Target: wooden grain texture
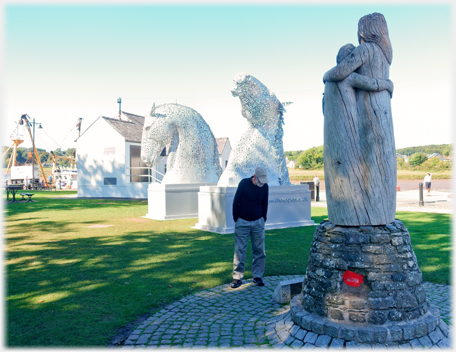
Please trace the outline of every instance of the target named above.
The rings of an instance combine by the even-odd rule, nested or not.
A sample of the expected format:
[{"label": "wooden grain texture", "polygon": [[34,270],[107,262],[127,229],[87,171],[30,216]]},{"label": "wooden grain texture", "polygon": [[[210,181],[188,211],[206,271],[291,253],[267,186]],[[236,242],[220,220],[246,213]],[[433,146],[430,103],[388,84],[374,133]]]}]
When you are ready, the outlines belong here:
[{"label": "wooden grain texture", "polygon": [[[389,64],[379,46],[374,43],[365,43],[360,45],[344,60],[325,74],[324,123],[324,159],[326,190],[329,220],[338,225],[354,226],[363,225],[382,225],[394,222],[396,207],[396,182],[397,176],[395,147],[390,98],[390,94],[387,90],[377,91],[387,85],[372,86],[370,91],[362,89],[352,89],[355,85],[352,74],[355,70],[358,74],[375,79],[389,80]],[[364,82],[368,85],[368,80]]]}]

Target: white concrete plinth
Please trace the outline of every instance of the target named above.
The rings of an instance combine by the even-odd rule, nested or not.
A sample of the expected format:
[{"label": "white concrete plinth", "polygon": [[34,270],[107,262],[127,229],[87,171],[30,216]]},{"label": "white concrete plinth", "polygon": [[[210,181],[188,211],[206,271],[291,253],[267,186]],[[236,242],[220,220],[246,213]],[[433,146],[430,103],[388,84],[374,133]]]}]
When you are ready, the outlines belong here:
[{"label": "white concrete plinth", "polygon": [[[266,230],[273,229],[316,225],[311,218],[311,192],[308,185],[291,185],[289,186],[269,186],[269,197]],[[222,234],[234,233],[234,222],[232,212],[232,206],[234,197],[237,187],[202,186],[198,195],[198,222],[194,228],[206,231]]]},{"label": "white concrete plinth", "polygon": [[198,193],[201,186],[216,185],[211,183],[174,184],[168,184],[150,183],[148,189],[148,213],[143,217],[156,220],[164,220],[181,219],[198,217]]}]

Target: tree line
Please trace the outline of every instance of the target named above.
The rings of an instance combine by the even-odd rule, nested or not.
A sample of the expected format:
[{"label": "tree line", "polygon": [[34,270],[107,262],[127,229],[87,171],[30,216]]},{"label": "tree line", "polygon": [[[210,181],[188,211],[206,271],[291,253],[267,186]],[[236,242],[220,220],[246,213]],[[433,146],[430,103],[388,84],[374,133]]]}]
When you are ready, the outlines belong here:
[{"label": "tree line", "polygon": [[420,146],[397,149],[397,153],[402,155],[411,156],[417,153],[422,153],[427,155],[429,154],[438,153],[442,155],[443,156],[452,156],[453,148],[452,144],[443,144],[439,145],[431,144],[433,145]]},{"label": "tree line", "polygon": [[[16,165],[32,164],[32,156],[36,164],[37,160],[32,147],[28,148],[18,147],[15,158],[16,158]],[[52,163],[51,154],[45,150],[41,148],[37,148],[36,147],[41,164]],[[69,156],[74,157],[76,149],[74,148],[70,148],[63,150],[60,148],[58,148],[52,152],[59,156]],[[6,168],[9,164],[13,152],[13,148],[10,148],[3,157],[2,162],[3,167]],[[58,165],[66,167],[70,166],[70,161],[63,159],[58,159]],[[2,156],[8,148],[3,146],[2,149]]]},{"label": "tree line", "polygon": [[[397,153],[402,155],[409,156],[409,162],[406,162],[403,158],[397,157],[398,169],[421,170],[450,170],[452,166],[452,161],[442,161],[438,158],[432,158],[428,159],[427,155],[435,153],[441,154],[443,156],[453,156],[453,144],[444,144],[440,145],[432,145],[404,148],[398,149]],[[303,151],[302,150],[294,151],[285,151],[284,155],[290,160],[296,161],[295,168],[298,168],[306,170],[320,170],[324,168],[323,144]]]}]

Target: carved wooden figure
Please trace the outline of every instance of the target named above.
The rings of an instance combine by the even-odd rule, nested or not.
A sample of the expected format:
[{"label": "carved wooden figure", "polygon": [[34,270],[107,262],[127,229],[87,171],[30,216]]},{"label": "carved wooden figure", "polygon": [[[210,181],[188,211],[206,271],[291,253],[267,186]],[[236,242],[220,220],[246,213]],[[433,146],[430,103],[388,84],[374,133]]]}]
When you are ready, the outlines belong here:
[{"label": "carved wooden figure", "polygon": [[375,13],[363,17],[359,22],[358,30],[359,46],[355,48],[348,46],[341,48],[338,57],[339,64],[324,74],[325,94],[323,107],[325,120],[324,129],[324,148],[325,179],[329,220],[334,224],[348,226],[371,225],[384,225],[394,221],[396,208],[396,181],[397,177],[395,144],[390,100],[393,88],[392,83],[389,79],[389,69],[392,59],[392,51],[385,19],[381,14]]}]

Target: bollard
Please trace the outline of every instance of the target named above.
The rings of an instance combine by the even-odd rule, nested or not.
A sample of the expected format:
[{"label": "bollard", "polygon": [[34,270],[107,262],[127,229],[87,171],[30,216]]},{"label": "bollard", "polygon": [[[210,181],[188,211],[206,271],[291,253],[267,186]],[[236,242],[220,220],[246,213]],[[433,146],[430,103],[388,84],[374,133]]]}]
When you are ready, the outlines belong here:
[{"label": "bollard", "polygon": [[423,195],[423,183],[419,183],[419,206],[424,206]]},{"label": "bollard", "polygon": [[320,184],[316,185],[316,201],[317,203],[320,199],[319,194],[319,185]]}]

